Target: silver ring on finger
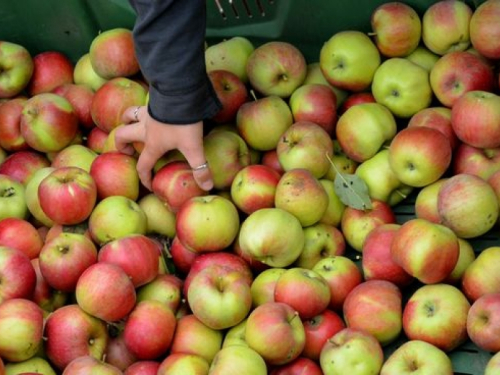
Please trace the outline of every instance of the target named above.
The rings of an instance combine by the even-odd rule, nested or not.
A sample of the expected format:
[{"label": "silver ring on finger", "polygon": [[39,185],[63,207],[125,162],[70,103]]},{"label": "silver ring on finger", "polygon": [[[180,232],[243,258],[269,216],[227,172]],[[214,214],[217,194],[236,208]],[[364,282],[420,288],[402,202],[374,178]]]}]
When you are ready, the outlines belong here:
[{"label": "silver ring on finger", "polygon": [[135,122],[139,122],[138,115],[138,113],[140,108],[139,106],[135,108],[133,112],[133,114]]},{"label": "silver ring on finger", "polygon": [[202,170],[208,168],[208,162],[206,162],[196,167],[193,167],[192,170],[193,172]]}]

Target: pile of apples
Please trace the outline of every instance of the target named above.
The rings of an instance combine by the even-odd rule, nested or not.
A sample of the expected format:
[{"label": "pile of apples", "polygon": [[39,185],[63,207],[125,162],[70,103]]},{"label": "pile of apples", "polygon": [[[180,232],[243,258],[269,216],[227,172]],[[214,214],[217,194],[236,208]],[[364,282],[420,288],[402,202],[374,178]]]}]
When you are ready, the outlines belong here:
[{"label": "pile of apples", "polygon": [[[126,108],[148,104],[148,85],[135,56],[131,30],[122,27],[101,32],[75,64],[59,51],[48,51],[32,56],[22,45],[0,40],[0,331],[0,374],[250,375],[321,374],[454,374],[453,352],[468,343],[491,355],[483,370],[486,375],[500,374],[500,245],[475,250],[473,241],[491,233],[498,234],[500,205],[500,0],[486,0],[474,9],[461,0],[436,1],[421,14],[404,2],[388,2],[374,9],[371,19],[372,33],[346,29],[325,40],[316,61],[308,61],[292,43],[275,40],[257,46],[241,35],[205,47],[207,73],[224,107],[205,124],[204,147],[215,185],[209,193],[198,188],[184,155],[172,149],[155,164],[151,192],[141,184],[136,168],[142,145],[134,142],[134,156],[116,150],[114,135]],[[395,214],[398,205],[412,203],[415,215],[402,220]]]}]

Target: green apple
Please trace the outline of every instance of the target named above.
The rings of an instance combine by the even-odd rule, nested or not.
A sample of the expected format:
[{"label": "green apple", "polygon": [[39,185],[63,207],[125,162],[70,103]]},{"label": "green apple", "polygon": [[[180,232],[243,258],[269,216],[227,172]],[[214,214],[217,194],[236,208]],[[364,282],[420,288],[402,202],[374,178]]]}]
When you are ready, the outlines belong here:
[{"label": "green apple", "polygon": [[343,173],[349,174],[353,174],[358,166],[359,163],[350,158],[344,151],[340,145],[337,139],[333,139],[333,154],[331,159],[331,163],[330,167],[324,177],[325,178],[334,181],[338,172]]},{"label": "green apple", "polygon": [[146,233],[154,233],[163,235],[169,238],[174,238],[176,233],[175,225],[176,221],[175,213],[172,212],[165,203],[160,200],[154,193],[148,193],[138,200],[139,207],[143,210],[147,218],[147,222]]},{"label": "green apple", "polygon": [[57,153],[52,160],[51,167],[58,168],[56,167],[70,166],[74,166],[83,169],[88,172],[90,171],[90,167],[92,163],[98,154],[94,151],[84,145],[74,144],[66,147]]},{"label": "green apple", "polygon": [[447,176],[440,179],[420,189],[417,194],[415,201],[415,215],[417,218],[424,219],[436,223],[440,223],[441,218],[440,218],[438,210],[437,201],[439,190],[443,184],[447,180]]},{"label": "green apple", "polygon": [[454,268],[450,274],[444,279],[444,282],[454,285],[460,285],[463,276],[466,270],[469,266],[476,258],[476,254],[474,248],[470,242],[462,238],[458,238],[459,246],[459,257],[457,262]]},{"label": "green apple", "polygon": [[336,103],[337,109],[339,108],[348,96],[348,91],[339,88],[330,84],[326,79],[321,70],[320,63],[318,62],[312,62],[307,65],[306,77],[303,84],[323,84],[329,86],[331,90],[335,93],[336,99]]},{"label": "green apple", "polygon": [[469,300],[473,302],[483,295],[490,293],[496,293],[500,292],[500,276],[497,272],[493,272],[495,265],[500,261],[500,247],[496,246],[492,246],[484,249],[478,254],[476,258],[464,271],[461,282],[461,288]]},{"label": "green apple", "polygon": [[41,208],[38,196],[38,187],[43,179],[56,169],[52,167],[46,167],[38,170],[34,173],[32,177],[26,185],[25,193],[26,197],[26,204],[30,213],[37,221],[46,226],[51,228],[54,223],[53,220],[49,218]]},{"label": "green apple", "polygon": [[14,217],[22,219],[27,219],[29,212],[26,201],[25,187],[22,183],[7,175],[0,174],[0,220],[11,217]]},{"label": "green apple", "polygon": [[10,98],[19,94],[29,83],[34,70],[34,63],[32,57],[27,49],[23,46],[19,44],[6,41],[2,41],[0,44],[0,72],[0,98]]},{"label": "green apple", "polygon": [[487,363],[485,368],[484,375],[498,375],[500,372],[500,352],[498,352],[491,357]]},{"label": "green apple", "polygon": [[321,69],[327,81],[332,85],[344,90],[353,91],[362,91],[370,87],[375,73],[381,62],[381,58],[380,53],[375,44],[369,36],[362,32],[357,30],[338,31],[326,41],[321,48],[319,61]]},{"label": "green apple", "polygon": [[376,71],[373,78],[372,87],[372,92],[377,102],[385,106],[396,116],[402,118],[409,118],[420,110],[428,107],[431,103],[433,95],[429,79],[429,72],[425,69],[407,59],[398,57],[385,60]]},{"label": "green apple", "polygon": [[235,346],[230,346],[224,347],[218,352],[210,366],[207,375],[220,375],[241,373],[243,368],[245,375],[265,375],[268,373],[266,363],[261,355],[257,351],[245,346],[237,345]]},{"label": "green apple", "polygon": [[45,375],[56,375],[55,370],[47,360],[43,358],[35,356],[28,359],[24,361],[7,363],[5,366],[5,375],[15,375],[25,373],[39,373]]},{"label": "green apple", "polygon": [[[151,374],[162,375],[183,375],[187,374],[200,375],[207,375],[210,364],[207,360],[200,356],[188,353],[176,353],[174,354],[168,354],[161,362],[156,372],[151,372]],[[138,372],[135,374],[142,374],[142,372]]]},{"label": "green apple", "polygon": [[324,213],[319,222],[320,223],[333,226],[335,227],[339,227],[341,220],[342,216],[346,206],[341,200],[337,194],[335,190],[335,186],[334,181],[329,179],[324,178],[319,180],[321,184],[325,190],[328,196],[328,204]]},{"label": "green apple", "polygon": [[83,84],[91,88],[94,92],[98,90],[102,85],[108,81],[108,80],[98,75],[93,68],[90,61],[90,57],[89,53],[85,53],[76,62],[73,73],[73,77],[75,84]]},{"label": "green apple", "polygon": [[251,285],[252,303],[254,308],[268,302],[275,302],[274,294],[276,283],[279,278],[286,270],[286,268],[281,268],[273,267],[264,270],[257,275]]},{"label": "green apple", "polygon": [[247,320],[245,318],[243,321],[234,326],[227,330],[223,338],[222,347],[232,346],[236,345],[249,347],[245,340],[246,324]]},{"label": "green apple", "polygon": [[420,45],[412,52],[406,56],[407,59],[420,66],[428,71],[430,71],[439,58],[440,56],[430,51],[429,49],[422,45]]}]

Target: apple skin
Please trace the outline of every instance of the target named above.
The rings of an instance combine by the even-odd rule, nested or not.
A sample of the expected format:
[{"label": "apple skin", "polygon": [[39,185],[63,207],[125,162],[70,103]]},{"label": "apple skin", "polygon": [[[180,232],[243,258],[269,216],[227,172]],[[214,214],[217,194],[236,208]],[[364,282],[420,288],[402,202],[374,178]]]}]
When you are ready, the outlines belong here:
[{"label": "apple skin", "polygon": [[470,304],[466,297],[461,290],[454,286],[442,283],[421,286],[410,296],[403,310],[403,330],[409,340],[422,340],[434,345],[446,352],[449,352],[456,348],[467,340],[467,331],[466,327],[467,317],[470,308]]},{"label": "apple skin", "polygon": [[61,52],[57,51],[46,51],[38,54],[33,57],[34,70],[27,89],[29,96],[34,96],[43,93],[51,92],[59,86],[73,83],[73,74],[74,66],[68,56]]},{"label": "apple skin", "polygon": [[[384,354],[381,346],[377,339],[372,335],[364,331],[347,327],[337,333],[328,340],[323,347],[320,356],[319,363],[324,374],[345,373],[374,374],[378,374],[383,364],[384,358]],[[363,361],[359,360],[363,357]]]},{"label": "apple skin", "polygon": [[10,299],[19,298],[29,299],[35,288],[36,282],[36,272],[28,256],[20,250],[5,246],[0,246],[0,274],[2,278],[2,283],[0,286],[0,304]]},{"label": "apple skin", "polygon": [[324,375],[318,363],[308,358],[300,356],[291,362],[280,366],[273,367],[269,374],[270,375]]},{"label": "apple skin", "polygon": [[408,375],[416,371],[420,371],[423,373],[449,375],[453,375],[453,365],[448,355],[442,350],[431,344],[421,340],[408,340],[400,346],[386,358],[380,372],[381,375]]},{"label": "apple skin", "polygon": [[27,206],[25,192],[25,188],[23,184],[13,178],[3,174],[0,174],[0,206],[2,209],[0,212],[0,220],[5,218],[14,217],[22,219],[28,219],[29,213]]},{"label": "apple skin", "polygon": [[396,2],[390,2],[379,6],[372,12],[370,20],[373,35],[375,43],[381,54],[387,57],[403,57],[408,55],[416,49],[420,42],[422,30],[422,26],[420,17],[416,11],[410,6],[404,3]]},{"label": "apple skin", "polygon": [[466,239],[474,238],[486,233],[495,225],[499,216],[499,207],[495,192],[490,184],[478,176],[463,173],[452,176],[445,181],[439,190],[437,199],[438,211],[442,224],[452,229],[458,237]]},{"label": "apple skin", "polygon": [[357,92],[363,91],[368,88],[372,82],[374,74],[381,62],[381,58],[380,53],[375,44],[365,33],[355,30],[338,31],[328,39],[323,45],[320,51],[319,62],[321,71],[328,82],[332,85],[341,89]]},{"label": "apple skin", "polygon": [[27,100],[27,97],[16,97],[3,102],[0,106],[0,147],[6,151],[13,152],[24,150],[29,150],[30,146],[25,141],[20,131],[20,120],[23,108]]},{"label": "apple skin", "polygon": [[422,219],[415,218],[409,220],[402,224],[395,234],[391,243],[391,256],[394,262],[403,268],[406,272],[425,284],[433,284],[441,282],[449,275],[457,263],[459,255],[459,248],[458,237],[452,230],[445,226]]},{"label": "apple skin", "polygon": [[236,116],[236,124],[238,132],[248,145],[250,147],[256,150],[263,151],[268,151],[276,149],[277,144],[283,133],[287,129],[292,125],[294,121],[291,109],[285,100],[275,95],[261,97],[256,100],[247,102],[240,106]]},{"label": "apple skin", "polygon": [[104,146],[109,135],[108,133],[96,126],[94,126],[87,135],[86,146],[98,154],[104,153]]},{"label": "apple skin", "polygon": [[257,91],[264,96],[276,95],[283,98],[288,98],[303,82],[305,78],[307,70],[307,64],[305,58],[300,50],[290,43],[281,41],[269,41],[257,47],[248,58],[246,66],[246,70],[250,85]]},{"label": "apple skin", "polygon": [[415,201],[415,214],[416,218],[425,219],[432,222],[440,224],[441,218],[438,211],[438,205],[437,203],[439,190],[448,177],[444,177],[420,189],[417,194]]},{"label": "apple skin", "polygon": [[474,261],[466,268],[461,281],[461,289],[470,301],[473,302],[485,294],[500,292],[499,284],[500,278],[498,274],[492,271],[496,263],[500,257],[500,247],[493,246],[486,248],[479,253]]},{"label": "apple skin", "polygon": [[0,374],[4,375],[9,374],[36,375],[57,375],[53,368],[51,364],[45,359],[40,357],[34,356],[27,360],[19,362],[10,362],[5,365],[5,372],[1,372],[4,370],[0,364]]},{"label": "apple skin", "polygon": [[17,218],[7,218],[0,221],[0,246],[4,246],[17,249],[24,253],[31,259],[37,258],[44,244],[43,240],[34,225],[29,221]]},{"label": "apple skin", "polygon": [[348,109],[354,105],[355,105],[363,103],[372,103],[376,102],[375,98],[371,92],[358,92],[356,93],[352,93],[347,96],[338,110],[338,114],[341,115]]},{"label": "apple skin", "polygon": [[137,302],[153,299],[162,302],[172,310],[176,314],[181,304],[183,280],[180,277],[173,274],[158,274],[155,279],[137,289],[136,294],[137,298]]},{"label": "apple skin", "polygon": [[144,195],[138,201],[139,206],[144,212],[147,218],[147,223],[146,234],[159,234],[171,239],[173,239],[176,234],[175,229],[175,223],[176,217],[174,212],[152,192]]},{"label": "apple skin", "polygon": [[422,44],[418,44],[420,45],[411,53],[405,57],[409,60],[422,67],[428,71],[430,71],[439,58],[441,56],[434,53]]},{"label": "apple skin", "polygon": [[73,72],[73,79],[75,84],[79,85],[81,84],[89,87],[94,92],[98,90],[108,79],[101,77],[96,73],[91,64],[90,57],[90,53],[85,53],[78,58],[75,64]]},{"label": "apple skin", "polygon": [[462,238],[458,238],[459,244],[459,258],[454,268],[450,274],[445,278],[443,282],[456,286],[460,286],[465,271],[469,266],[476,258],[476,254],[472,245],[470,242]]},{"label": "apple skin", "polygon": [[433,98],[433,94],[431,86],[429,82],[429,72],[425,69],[407,59],[398,57],[395,57],[384,60],[374,74],[371,90],[377,102],[385,106],[396,116],[400,118],[409,118],[422,109],[429,107]]},{"label": "apple skin", "polygon": [[66,83],[68,84],[63,84],[53,89],[52,92],[65,97],[70,102],[74,109],[79,121],[79,124],[85,129],[89,130],[93,128],[95,124],[94,123],[91,114],[91,106],[95,92],[88,86],[84,84]]},{"label": "apple skin", "polygon": [[452,51],[465,51],[470,45],[470,39],[469,26],[473,12],[471,8],[465,2],[449,1],[440,1],[428,7],[425,11],[422,17],[422,42],[429,50],[440,56]]},{"label": "apple skin", "polygon": [[[132,282],[127,274],[118,265],[98,262],[88,267],[81,275],[76,284],[75,293],[76,300],[79,306],[86,312],[91,315],[108,322],[116,322],[125,317],[131,312],[135,305],[136,301],[136,291]],[[102,303],[103,299],[109,302],[104,305]]]},{"label": "apple skin", "polygon": [[500,58],[500,46],[498,43],[498,38],[500,35],[500,29],[497,20],[500,13],[500,5],[495,1],[486,1],[475,9],[470,20],[470,40],[473,47],[483,56],[489,59],[496,59]]},{"label": "apple skin", "polygon": [[289,99],[289,103],[292,113],[295,122],[302,121],[311,121],[321,126],[331,138],[335,133],[335,126],[338,118],[337,113],[337,99],[334,92],[327,86],[323,84],[318,84],[311,83],[309,84],[303,84],[293,92]]},{"label": "apple skin", "polygon": [[452,127],[460,141],[478,148],[495,148],[500,146],[499,138],[500,134],[500,96],[490,92],[478,90],[479,91],[470,91],[462,95],[454,104],[452,109],[451,118]]},{"label": "apple skin", "polygon": [[217,114],[212,117],[213,121],[219,124],[223,124],[233,122],[241,105],[248,101],[248,90],[246,86],[236,74],[226,70],[208,70],[208,76],[217,95],[222,105],[222,109]]},{"label": "apple skin", "polygon": [[51,160],[50,166],[54,168],[67,167],[71,166],[74,167],[79,167],[89,173],[92,163],[98,155],[98,154],[86,146],[79,144],[71,144],[63,149],[56,153]]},{"label": "apple skin", "polygon": [[105,357],[105,362],[123,371],[127,368],[132,364],[136,362],[137,360],[130,352],[126,346],[124,341],[124,337],[121,333],[117,336],[111,336],[109,340],[106,349]]},{"label": "apple skin", "polygon": [[366,281],[371,280],[385,280],[393,283],[401,288],[405,288],[411,284],[414,278],[405,271],[401,266],[394,262],[391,255],[391,246],[393,239],[401,225],[396,223],[391,223],[387,224],[383,224],[373,229],[367,236],[364,242],[362,250],[363,256],[361,260],[361,264],[364,278]]},{"label": "apple skin", "polygon": [[313,269],[326,280],[330,288],[331,299],[330,300],[329,308],[335,312],[340,313],[342,312],[344,302],[348,294],[358,285],[363,281],[363,276],[361,271],[353,260],[344,256],[334,256],[325,258],[317,262]]},{"label": "apple skin", "polygon": [[76,358],[69,363],[64,370],[64,375],[82,375],[86,374],[113,375],[120,375],[122,374],[121,370],[114,366],[108,363],[102,361],[92,356],[82,356]]},{"label": "apple skin", "polygon": [[337,109],[342,105],[349,93],[348,91],[335,86],[330,84],[325,77],[321,69],[320,63],[318,61],[315,61],[308,63],[307,68],[306,77],[303,84],[322,84],[328,87],[332,90],[335,95],[336,99]]},{"label": "apple skin", "polygon": [[[323,178],[319,180],[319,181],[325,190],[328,196],[328,204],[324,213],[322,217],[320,218],[319,223],[320,224],[330,225],[336,228],[338,228],[340,224],[342,216],[344,212],[346,205],[342,202],[340,198],[337,194],[335,190],[335,186],[334,181],[327,178]],[[338,238],[335,235],[334,238]]]},{"label": "apple skin", "polygon": [[43,276],[40,270],[39,258],[31,259],[31,263],[36,273],[36,284],[33,292],[30,298],[31,300],[41,307],[44,313],[50,313],[63,306],[68,303],[68,298],[69,294],[67,293],[56,290],[49,285]]},{"label": "apple skin", "polygon": [[360,163],[374,156],[380,150],[383,145],[387,143],[396,135],[397,129],[397,125],[394,116],[388,108],[378,103],[362,103],[351,107],[339,117],[336,128],[336,138],[342,150],[348,157],[356,162]]},{"label": "apple skin", "polygon": [[486,365],[484,375],[495,375],[495,373],[497,373],[500,368],[500,354],[496,353],[489,360]]},{"label": "apple skin", "polygon": [[439,58],[432,68],[429,77],[431,86],[434,93],[437,98],[442,105],[451,108],[458,98],[466,92],[477,90],[488,91],[493,91],[495,84],[494,72],[491,66],[481,57],[466,51],[453,51],[447,53]]},{"label": "apple skin", "polygon": [[[169,354],[161,361],[159,368],[151,375],[180,375],[188,373],[195,375],[203,375],[208,374],[210,363],[202,357],[194,354],[186,353],[175,353]],[[137,375],[143,375],[143,372],[138,372]]]},{"label": "apple skin", "polygon": [[454,175],[464,173],[475,175],[487,180],[496,172],[500,169],[500,147],[494,148],[479,148],[471,146],[465,143],[461,143],[454,152],[453,157],[452,166]]},{"label": "apple skin", "polygon": [[414,187],[424,187],[438,180],[447,172],[452,160],[452,150],[451,145],[447,137],[439,130],[421,126],[419,127],[408,127],[399,131],[392,140],[389,147],[389,163],[397,178],[404,184]]},{"label": "apple skin", "polygon": [[257,351],[245,346],[229,346],[223,348],[218,352],[210,366],[208,373],[212,375],[234,374],[244,369],[245,373],[249,375],[262,375],[267,374],[267,368],[266,363],[262,357]]},{"label": "apple skin", "polygon": [[95,72],[101,77],[105,79],[110,79],[118,77],[126,77],[134,75],[139,72],[140,68],[135,53],[132,31],[124,28],[114,28],[99,33],[92,41],[89,48],[89,57],[91,65]]},{"label": "apple skin", "polygon": [[408,122],[407,127],[424,126],[436,129],[442,132],[446,136],[447,136],[453,151],[457,148],[460,143],[453,129],[451,122],[451,109],[446,107],[438,106],[434,106],[432,107],[424,108],[413,115]]},{"label": "apple skin", "polygon": [[200,254],[190,249],[181,243],[177,235],[175,235],[172,240],[170,250],[173,262],[176,268],[180,275],[184,276],[188,274],[191,267],[194,261]]},{"label": "apple skin", "polygon": [[283,268],[272,267],[264,270],[255,276],[255,278],[251,285],[252,305],[254,308],[263,304],[267,302],[275,302],[274,294],[275,290],[276,282],[287,269]]},{"label": "apple skin", "polygon": [[43,317],[43,312],[39,306],[30,300],[22,298],[13,298],[0,303],[0,328],[2,332],[2,336],[0,339],[0,357],[9,362],[18,362],[26,360],[34,356],[42,344],[43,326],[44,322]]},{"label": "apple skin", "polygon": [[280,175],[284,173],[284,170],[280,163],[278,158],[276,149],[266,151],[262,152],[261,156],[261,160],[260,163],[269,167],[270,167],[279,173]]},{"label": "apple skin", "polygon": [[25,186],[26,186],[29,181],[37,170],[51,166],[51,163],[44,154],[33,150],[24,150],[10,153],[0,165],[0,174],[9,176],[20,182]]},{"label": "apple skin", "polygon": [[124,372],[123,375],[153,375],[162,374],[159,372],[160,362],[151,360],[153,361],[137,361],[129,366]]},{"label": "apple skin", "polygon": [[0,53],[3,57],[0,61],[0,67],[3,73],[0,76],[0,98],[11,98],[21,93],[26,88],[30,81],[33,74],[34,66],[33,59],[28,50],[23,46],[19,44],[6,41],[1,41],[0,46]]},{"label": "apple skin", "polygon": [[483,350],[490,352],[498,352],[500,349],[500,342],[498,333],[500,330],[500,323],[498,311],[500,308],[500,293],[490,293],[482,296],[473,302],[469,311],[467,319],[467,330],[468,336],[473,343]]},{"label": "apple skin", "polygon": [[297,312],[290,306],[284,303],[274,302],[268,302],[253,309],[248,316],[246,325],[245,340],[250,348],[260,354],[267,364],[272,365],[280,365],[291,362],[299,356],[304,348],[305,344],[305,332],[303,324]]}]

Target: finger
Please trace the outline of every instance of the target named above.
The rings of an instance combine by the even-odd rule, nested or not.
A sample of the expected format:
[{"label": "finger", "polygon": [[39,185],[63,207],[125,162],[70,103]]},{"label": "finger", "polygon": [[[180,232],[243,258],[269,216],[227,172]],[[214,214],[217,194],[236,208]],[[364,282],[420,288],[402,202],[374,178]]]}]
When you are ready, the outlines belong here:
[{"label": "finger", "polygon": [[146,107],[142,106],[132,106],[134,107],[129,107],[126,109],[122,115],[122,121],[126,124],[135,123],[139,121],[143,118],[143,113],[146,109]]},{"label": "finger", "polygon": [[[193,170],[193,176],[198,185],[204,190],[208,191],[212,189],[214,185],[213,178],[210,167],[206,161],[202,146],[197,148],[185,150],[181,150],[189,164]],[[199,168],[201,166],[205,166],[205,162],[207,167]]]},{"label": "finger", "polygon": [[136,166],[140,180],[145,187],[151,191],[152,189],[152,171],[156,162],[157,162],[159,158],[163,155],[163,151],[159,152],[154,152],[149,148],[145,147],[142,151],[138,159],[137,166]]},{"label": "finger", "polygon": [[115,145],[116,149],[122,152],[129,154],[130,152],[134,153],[134,149],[131,144],[138,141],[143,142],[144,140],[144,126],[139,123],[123,126],[116,129],[115,134]]}]

